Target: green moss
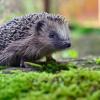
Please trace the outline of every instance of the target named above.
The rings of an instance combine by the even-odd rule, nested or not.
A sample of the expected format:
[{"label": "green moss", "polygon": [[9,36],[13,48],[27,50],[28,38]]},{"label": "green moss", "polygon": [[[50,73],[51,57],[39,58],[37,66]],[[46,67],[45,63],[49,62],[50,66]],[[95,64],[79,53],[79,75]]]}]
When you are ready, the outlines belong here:
[{"label": "green moss", "polygon": [[100,71],[96,71],[84,69],[71,69],[67,71],[62,71],[58,73],[54,74],[45,72],[28,72],[16,71],[11,74],[0,74],[0,100],[37,100],[74,100],[100,100]]},{"label": "green moss", "polygon": [[98,63],[100,66],[100,58],[98,58],[95,60],[97,65]]},{"label": "green moss", "polygon": [[[81,60],[73,59],[71,60],[67,63],[56,63],[53,61],[48,62],[44,63],[37,63],[39,64],[31,63],[26,63],[32,66],[30,67],[37,68],[38,68],[38,70],[32,71],[23,72],[23,70],[17,70],[13,69],[13,70],[2,69],[0,72],[0,100],[100,100],[100,70],[98,69],[95,70],[91,67],[95,67],[98,65],[100,69],[100,67],[97,62],[98,62],[98,58],[92,59],[86,58],[88,59],[79,59]],[[88,66],[90,67],[85,67]]]},{"label": "green moss", "polygon": [[34,69],[41,72],[46,71],[44,72],[52,73],[56,73],[61,71],[62,70],[69,70],[71,68],[77,68],[75,64],[71,63],[58,63],[54,61],[51,60],[51,61],[38,64],[36,63],[25,62],[29,65],[27,66],[30,66]]}]

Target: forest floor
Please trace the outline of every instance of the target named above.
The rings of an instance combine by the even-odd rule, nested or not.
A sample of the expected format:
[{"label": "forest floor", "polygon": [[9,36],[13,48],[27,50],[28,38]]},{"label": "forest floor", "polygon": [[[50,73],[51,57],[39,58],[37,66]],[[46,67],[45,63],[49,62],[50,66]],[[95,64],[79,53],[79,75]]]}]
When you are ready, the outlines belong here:
[{"label": "forest floor", "polygon": [[28,65],[32,65],[31,66],[30,68],[17,68],[11,67],[13,68],[8,68],[0,67],[0,100],[43,100],[100,100],[100,58],[90,57],[86,57],[88,58],[76,59],[67,59],[67,61],[56,63],[53,61],[46,63],[42,63],[38,64],[30,63],[27,62]]}]

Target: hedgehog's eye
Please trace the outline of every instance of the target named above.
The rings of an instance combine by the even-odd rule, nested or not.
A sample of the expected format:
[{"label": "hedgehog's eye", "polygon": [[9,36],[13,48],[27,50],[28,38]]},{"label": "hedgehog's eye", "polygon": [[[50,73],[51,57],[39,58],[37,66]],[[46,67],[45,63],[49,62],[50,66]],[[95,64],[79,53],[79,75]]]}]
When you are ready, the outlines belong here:
[{"label": "hedgehog's eye", "polygon": [[57,33],[53,31],[49,33],[49,38],[55,38],[57,34],[55,34]]}]

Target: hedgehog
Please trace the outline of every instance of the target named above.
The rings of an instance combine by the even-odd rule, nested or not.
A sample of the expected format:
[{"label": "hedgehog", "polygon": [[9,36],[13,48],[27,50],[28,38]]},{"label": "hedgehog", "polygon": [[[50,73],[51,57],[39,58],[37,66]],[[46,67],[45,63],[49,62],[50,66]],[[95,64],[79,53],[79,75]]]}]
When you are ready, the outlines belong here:
[{"label": "hedgehog", "polygon": [[52,59],[51,54],[57,51],[63,50],[70,47],[71,46],[70,35],[69,37],[70,31],[68,21],[66,21],[64,17],[60,15],[56,15],[43,12],[44,13],[37,13],[24,16],[15,18],[7,23],[1,26],[0,27],[0,65],[12,66],[16,66],[25,67],[25,62],[29,61],[30,62],[34,62],[39,59],[45,56],[46,56],[47,59]]}]

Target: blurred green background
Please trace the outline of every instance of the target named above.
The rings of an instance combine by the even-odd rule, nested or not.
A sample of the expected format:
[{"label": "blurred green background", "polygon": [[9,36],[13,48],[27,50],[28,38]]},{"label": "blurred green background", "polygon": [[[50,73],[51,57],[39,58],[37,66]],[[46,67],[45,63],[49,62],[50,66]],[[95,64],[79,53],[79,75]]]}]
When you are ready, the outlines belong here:
[{"label": "blurred green background", "polygon": [[100,11],[98,10],[99,8],[100,2],[99,4],[98,0],[91,0],[91,3],[90,0],[0,0],[0,23],[1,25],[11,19],[17,16],[20,16],[25,15],[31,13],[42,12],[46,11],[46,12],[58,14],[58,13],[63,15],[70,21],[71,25],[71,35],[72,47],[69,49],[53,55],[55,58],[60,59],[66,59],[67,57],[74,58],[82,57],[87,56],[99,56],[100,52]]}]

